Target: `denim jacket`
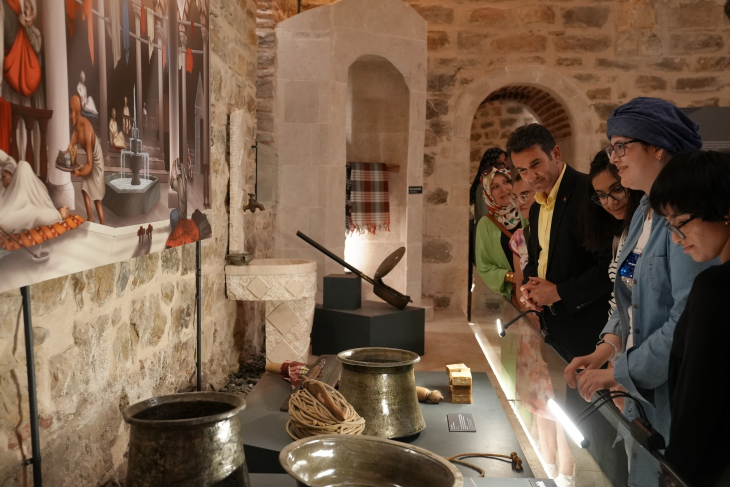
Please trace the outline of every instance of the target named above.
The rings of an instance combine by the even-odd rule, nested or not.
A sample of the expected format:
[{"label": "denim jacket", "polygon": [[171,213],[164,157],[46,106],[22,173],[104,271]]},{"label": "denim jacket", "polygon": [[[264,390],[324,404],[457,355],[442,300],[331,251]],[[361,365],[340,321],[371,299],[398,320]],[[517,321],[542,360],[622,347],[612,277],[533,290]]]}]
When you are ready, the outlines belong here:
[{"label": "denim jacket", "polygon": [[[695,277],[706,268],[719,264],[718,260],[700,263],[694,261],[689,255],[684,253],[682,246],[673,243],[671,233],[665,226],[665,218],[655,213],[652,220],[652,232],[634,271],[633,293],[617,274],[615,284],[616,306],[600,336],[609,333],[622,337],[623,349],[626,348],[629,330],[629,307],[633,307],[633,346],[615,361],[614,377],[632,396],[642,400],[649,420],[656,429],[669,441],[670,414],[668,388],[668,367],[675,326],[684,308]],[[618,269],[632,252],[641,234],[644,220],[650,209],[649,196],[645,195],[632,219],[628,234],[618,260]],[[627,416],[635,417],[630,406],[627,410]]]}]

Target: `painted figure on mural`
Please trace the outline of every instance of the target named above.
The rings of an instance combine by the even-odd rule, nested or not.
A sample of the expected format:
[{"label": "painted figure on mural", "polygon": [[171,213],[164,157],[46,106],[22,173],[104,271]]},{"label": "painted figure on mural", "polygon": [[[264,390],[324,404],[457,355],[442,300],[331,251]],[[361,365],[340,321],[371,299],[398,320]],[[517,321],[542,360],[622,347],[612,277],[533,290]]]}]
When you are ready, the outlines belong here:
[{"label": "painted figure on mural", "polygon": [[194,242],[199,239],[199,231],[198,227],[194,221],[188,218],[188,185],[193,176],[192,167],[189,156],[183,164],[178,158],[174,162],[170,178],[170,186],[177,192],[178,198],[177,208],[173,209],[170,214],[170,221],[171,233],[167,240],[166,247],[170,248]]},{"label": "painted figure on mural", "polygon": [[80,80],[77,86],[77,91],[81,101],[82,111],[83,116],[93,116],[98,117],[99,114],[96,108],[93,98],[87,94],[87,90],[85,84],[85,73],[81,70],[80,76]]},{"label": "painted figure on mural", "polygon": [[106,191],[104,177],[103,155],[101,145],[88,119],[81,115],[81,100],[77,94],[70,98],[70,118],[74,128],[68,150],[71,157],[71,166],[76,167],[78,146],[82,147],[86,152],[87,161],[82,167],[73,169],[72,176],[82,178],[81,189],[87,212],[88,221],[93,222],[93,216],[91,206],[91,200],[95,204],[100,223],[104,225],[104,216],[102,206],[102,200]]},{"label": "painted figure on mural", "polygon": [[125,134],[129,134],[131,130],[132,126],[132,121],[129,108],[128,103],[127,97],[124,97],[123,118],[123,130]]},{"label": "painted figure on mural", "polygon": [[18,162],[0,149],[0,229],[6,234],[14,234],[41,226],[59,222],[69,217],[68,207],[64,206],[57,209],[54,205],[45,186],[36,175],[28,162],[22,160]]},{"label": "painted figure on mural", "polygon": [[112,108],[111,113],[111,118],[109,122],[109,138],[110,144],[113,148],[118,149],[126,149],[127,147],[125,140],[124,135],[119,129],[118,124],[116,120],[116,109]]}]

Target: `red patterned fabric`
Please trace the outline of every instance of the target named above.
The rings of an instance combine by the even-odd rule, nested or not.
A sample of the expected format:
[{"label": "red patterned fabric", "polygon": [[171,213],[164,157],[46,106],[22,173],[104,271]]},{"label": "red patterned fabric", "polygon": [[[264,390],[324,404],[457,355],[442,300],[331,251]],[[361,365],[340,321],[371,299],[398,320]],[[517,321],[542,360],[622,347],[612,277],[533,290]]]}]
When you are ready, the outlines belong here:
[{"label": "red patterned fabric", "polygon": [[[24,27],[19,27],[16,37],[11,48],[6,50],[3,68],[3,77],[10,87],[21,95],[29,98],[36,90],[41,80],[41,67],[36,53],[31,44],[26,31]],[[19,0],[6,0],[9,6],[17,16],[22,12],[21,5]]]}]

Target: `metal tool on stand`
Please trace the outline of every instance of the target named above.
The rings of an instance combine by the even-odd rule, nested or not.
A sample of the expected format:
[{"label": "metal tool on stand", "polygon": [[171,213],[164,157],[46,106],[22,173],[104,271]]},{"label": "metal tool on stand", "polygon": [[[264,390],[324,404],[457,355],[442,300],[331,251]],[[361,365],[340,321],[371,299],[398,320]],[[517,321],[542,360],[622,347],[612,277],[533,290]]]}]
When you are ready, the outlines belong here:
[{"label": "metal tool on stand", "polygon": [[361,278],[374,286],[374,293],[386,302],[399,309],[403,309],[412,301],[409,295],[405,295],[386,285],[382,280],[398,263],[402,258],[406,251],[405,247],[401,247],[395,251],[381,263],[376,272],[374,279],[369,277],[328,250],[298,230],[296,235],[341,265],[348,269]]}]

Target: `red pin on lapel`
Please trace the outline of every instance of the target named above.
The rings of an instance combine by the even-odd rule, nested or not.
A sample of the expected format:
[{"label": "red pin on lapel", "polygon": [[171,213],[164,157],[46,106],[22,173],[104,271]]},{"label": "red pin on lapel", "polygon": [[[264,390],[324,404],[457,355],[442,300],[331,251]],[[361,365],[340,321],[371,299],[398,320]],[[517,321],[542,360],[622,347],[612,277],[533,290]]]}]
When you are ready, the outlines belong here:
[{"label": "red pin on lapel", "polygon": [[567,197],[564,197],[563,201],[565,201],[563,202],[567,201]]}]

